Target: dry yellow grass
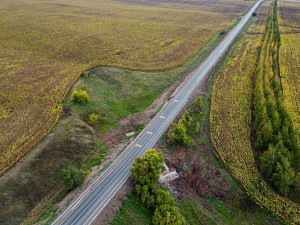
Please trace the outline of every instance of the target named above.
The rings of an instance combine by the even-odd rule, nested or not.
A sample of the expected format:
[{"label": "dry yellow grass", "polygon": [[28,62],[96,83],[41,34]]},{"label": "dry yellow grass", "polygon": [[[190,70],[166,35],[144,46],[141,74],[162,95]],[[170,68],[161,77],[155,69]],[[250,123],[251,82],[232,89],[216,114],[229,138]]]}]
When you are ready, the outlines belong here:
[{"label": "dry yellow grass", "polygon": [[300,42],[300,3],[292,2],[279,1],[278,14],[279,26],[281,41],[280,39],[281,44],[279,54],[280,52],[279,58],[280,68],[281,82],[285,101],[288,112],[292,120],[293,125],[297,138],[298,142],[300,146],[300,56],[300,48],[299,50]]},{"label": "dry yellow grass", "polygon": [[160,3],[149,1],[122,2],[101,0],[56,0],[52,1],[34,0],[1,0],[0,5],[0,43],[1,47],[0,58],[0,175],[9,168],[24,155],[50,131],[56,122],[62,107],[64,97],[69,89],[83,71],[96,65],[105,65],[116,66],[133,69],[150,70],[165,69],[181,65],[203,47],[205,43],[219,31],[228,28],[233,25],[237,17],[244,13],[254,3],[241,0],[193,1],[185,1],[174,4],[166,2]]}]

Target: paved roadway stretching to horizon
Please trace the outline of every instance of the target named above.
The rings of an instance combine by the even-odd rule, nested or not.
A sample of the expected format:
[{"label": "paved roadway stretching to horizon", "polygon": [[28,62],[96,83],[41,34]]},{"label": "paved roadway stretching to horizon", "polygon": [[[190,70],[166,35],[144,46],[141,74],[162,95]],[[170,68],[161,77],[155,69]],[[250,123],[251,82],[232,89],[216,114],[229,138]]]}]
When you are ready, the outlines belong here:
[{"label": "paved roadway stretching to horizon", "polygon": [[201,82],[202,80],[211,70],[222,57],[228,48],[259,5],[264,0],[260,0],[254,5],[246,15],[242,17],[241,21],[231,30],[223,40],[200,66],[196,71],[192,78],[190,78],[178,93],[144,129],[111,166],[94,183],[55,220],[53,224],[75,225],[91,224],[110,200],[129,177],[129,171],[135,158],[143,156],[144,152],[154,146],[157,141],[168,127],[170,123],[178,114],[183,108],[187,102],[188,98]]}]

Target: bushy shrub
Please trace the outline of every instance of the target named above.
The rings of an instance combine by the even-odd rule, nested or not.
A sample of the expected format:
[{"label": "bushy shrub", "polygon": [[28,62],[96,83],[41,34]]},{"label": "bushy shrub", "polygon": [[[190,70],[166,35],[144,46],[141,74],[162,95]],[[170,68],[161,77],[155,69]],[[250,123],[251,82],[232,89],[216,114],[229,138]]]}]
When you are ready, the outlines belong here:
[{"label": "bushy shrub", "polygon": [[186,224],[184,220],[181,217],[175,205],[175,201],[173,197],[169,191],[165,190],[159,189],[158,180],[160,173],[165,169],[164,164],[164,158],[162,154],[161,150],[149,149],[151,150],[146,151],[144,157],[141,157],[134,160],[133,166],[130,170],[132,178],[135,184],[135,189],[142,202],[149,207],[153,207],[155,210],[154,215],[152,219],[152,224],[163,225],[182,225]]},{"label": "bushy shrub", "polygon": [[83,77],[86,78],[88,78],[89,74],[87,71],[83,73]]},{"label": "bushy shrub", "polygon": [[63,184],[66,188],[69,191],[74,189],[78,186],[82,184],[85,178],[86,174],[87,173],[83,170],[79,170],[73,166],[67,166],[67,167],[61,170],[58,175]]},{"label": "bushy shrub", "polygon": [[171,123],[171,128],[169,131],[168,137],[169,137],[168,141],[170,145],[174,145],[181,146],[187,145],[191,143],[191,139],[188,137],[186,128],[183,123],[177,123],[179,124]]},{"label": "bushy shrub", "polygon": [[86,102],[90,101],[90,97],[86,91],[80,90],[78,91],[73,91],[71,98],[73,102],[79,103],[81,104],[88,103]]},{"label": "bushy shrub", "polygon": [[155,210],[153,217],[152,222],[154,225],[182,225],[186,224],[184,220],[181,217],[176,207],[172,205],[167,204],[163,204],[165,205],[158,206]]},{"label": "bushy shrub", "polygon": [[195,106],[199,108],[200,110],[203,106],[203,102],[201,96],[200,96],[196,98],[195,102]]},{"label": "bushy shrub", "polygon": [[82,85],[80,88],[80,90],[85,91],[87,91],[87,85]]},{"label": "bushy shrub", "polygon": [[135,184],[135,189],[137,193],[141,198],[142,203],[144,203],[148,206],[153,206],[155,202],[155,198],[154,193],[158,186],[157,182],[159,175],[165,168],[163,164],[164,162],[164,158],[160,149],[156,151],[153,149],[149,149],[151,150],[146,151],[144,157],[140,157],[135,159],[133,166],[130,170],[132,178]]},{"label": "bushy shrub", "polygon": [[89,124],[92,125],[99,121],[101,117],[99,116],[101,115],[97,115],[93,113],[94,114],[89,115]]},{"label": "bushy shrub", "polygon": [[167,204],[172,205],[176,204],[175,203],[175,201],[173,197],[169,191],[161,189],[160,189],[156,191],[155,196],[155,205],[158,206]]}]

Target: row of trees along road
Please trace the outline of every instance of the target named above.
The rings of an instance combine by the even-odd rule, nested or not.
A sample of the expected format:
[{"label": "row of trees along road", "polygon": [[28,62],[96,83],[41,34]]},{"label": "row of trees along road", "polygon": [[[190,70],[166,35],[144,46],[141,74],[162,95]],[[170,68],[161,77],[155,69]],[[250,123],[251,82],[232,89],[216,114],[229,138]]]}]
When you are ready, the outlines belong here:
[{"label": "row of trees along road", "polygon": [[161,150],[149,149],[151,150],[146,151],[144,157],[140,157],[135,159],[133,166],[130,170],[132,178],[135,184],[135,190],[137,194],[140,198],[141,202],[154,209],[154,214],[152,219],[153,225],[186,225],[185,221],[181,217],[175,205],[175,201],[170,192],[166,190],[160,189],[158,181],[161,172],[163,172],[165,168],[164,165],[164,158],[162,154]]}]

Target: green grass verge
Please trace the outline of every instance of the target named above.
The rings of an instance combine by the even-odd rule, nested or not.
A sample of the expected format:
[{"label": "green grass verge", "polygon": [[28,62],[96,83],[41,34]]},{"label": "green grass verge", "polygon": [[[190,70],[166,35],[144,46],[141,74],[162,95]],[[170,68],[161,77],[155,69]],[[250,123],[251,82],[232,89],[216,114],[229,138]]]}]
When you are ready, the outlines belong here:
[{"label": "green grass verge", "polygon": [[216,225],[218,224],[210,215],[207,211],[207,210],[200,206],[201,205],[196,204],[192,201],[191,201],[188,200],[177,206],[179,209],[181,214],[183,215],[187,222],[191,225]]},{"label": "green grass verge", "polygon": [[133,192],[128,195],[128,199],[127,200],[123,202],[122,206],[117,213],[115,217],[110,223],[112,225],[133,225],[131,224],[138,225],[147,225],[151,224],[152,218],[154,212],[153,209],[147,208],[138,198]]}]

